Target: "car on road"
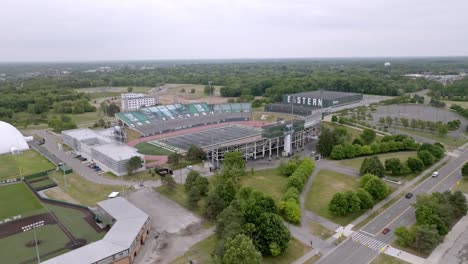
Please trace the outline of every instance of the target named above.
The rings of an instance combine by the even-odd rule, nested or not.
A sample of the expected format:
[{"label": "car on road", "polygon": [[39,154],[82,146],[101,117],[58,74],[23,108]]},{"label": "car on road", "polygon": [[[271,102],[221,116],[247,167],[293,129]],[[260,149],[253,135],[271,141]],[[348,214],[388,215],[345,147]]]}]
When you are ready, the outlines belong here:
[{"label": "car on road", "polygon": [[413,197],[413,193],[407,193],[405,196],[405,198],[409,199]]},{"label": "car on road", "polygon": [[98,167],[97,166],[94,170],[97,172],[101,171],[102,169]]},{"label": "car on road", "polygon": [[185,167],[188,169],[191,170],[193,169],[193,166],[189,165]]},{"label": "car on road", "polygon": [[433,178],[434,176],[434,178],[438,176],[439,172],[437,171],[433,173],[432,176]]},{"label": "car on road", "polygon": [[74,158],[78,159],[82,157],[81,155],[78,155],[74,156]]},{"label": "car on road", "polygon": [[390,230],[389,228],[384,228],[382,232],[382,234],[386,235],[387,234],[391,231]]}]

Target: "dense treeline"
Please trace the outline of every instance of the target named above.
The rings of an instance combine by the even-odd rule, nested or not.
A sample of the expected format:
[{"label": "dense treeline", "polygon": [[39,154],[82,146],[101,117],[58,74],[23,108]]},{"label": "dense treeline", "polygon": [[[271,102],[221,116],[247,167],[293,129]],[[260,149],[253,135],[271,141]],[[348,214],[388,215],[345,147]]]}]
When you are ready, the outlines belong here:
[{"label": "dense treeline", "polygon": [[[274,100],[279,100],[282,94],[322,89],[350,92],[357,92],[382,95],[399,95],[404,92],[411,92],[426,88],[431,88],[439,84],[423,79],[413,79],[404,77],[401,71],[383,67],[383,64],[370,63],[366,64],[343,62],[323,61],[293,61],[291,62],[268,62],[208,64],[175,65],[171,67],[162,67],[144,71],[125,68],[111,72],[97,72],[91,73],[77,72],[57,78],[39,78],[22,81],[26,87],[32,86],[38,88],[46,87],[67,88],[75,88],[113,86],[155,86],[166,83],[182,83],[201,84],[205,85],[210,81],[215,85],[223,86],[221,92],[223,96],[236,96],[247,95],[258,96],[265,95]],[[16,87],[18,83],[0,83],[0,88]]]},{"label": "dense treeline", "polygon": [[465,77],[465,78],[455,81],[452,83],[445,86],[435,86],[432,88],[433,92],[432,92],[434,96],[438,97],[439,96],[448,96],[450,100],[451,98],[449,97],[458,96],[463,97],[460,99],[463,99],[468,100],[468,88],[468,77]]}]

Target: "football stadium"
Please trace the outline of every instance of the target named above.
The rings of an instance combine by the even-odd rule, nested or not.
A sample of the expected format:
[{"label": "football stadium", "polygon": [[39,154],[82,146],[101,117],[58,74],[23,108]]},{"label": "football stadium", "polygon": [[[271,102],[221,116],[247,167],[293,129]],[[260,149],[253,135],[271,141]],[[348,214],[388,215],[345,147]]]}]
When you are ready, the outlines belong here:
[{"label": "football stadium", "polygon": [[[287,120],[280,120],[275,123],[257,122],[251,121],[252,111],[250,103],[215,104],[198,103],[190,103],[149,107],[134,111],[115,114],[119,126],[115,134],[130,130],[137,132],[141,137],[128,143],[133,146],[137,142],[147,142],[155,147],[183,154],[193,145],[200,147],[207,153],[207,158],[217,164],[224,159],[224,152],[237,151],[243,153],[245,159],[269,158],[290,155],[295,151],[303,150],[306,143],[316,138],[320,132],[321,112],[317,111],[307,117],[295,116]],[[127,136],[123,135],[124,141]]]}]

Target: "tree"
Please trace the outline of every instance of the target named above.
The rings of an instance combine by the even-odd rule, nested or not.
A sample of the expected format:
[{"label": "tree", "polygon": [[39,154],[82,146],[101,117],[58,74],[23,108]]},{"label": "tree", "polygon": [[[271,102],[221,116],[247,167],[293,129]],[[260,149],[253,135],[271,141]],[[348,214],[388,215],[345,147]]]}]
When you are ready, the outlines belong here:
[{"label": "tree", "polygon": [[356,192],[356,194],[360,201],[360,208],[363,209],[369,209],[373,207],[374,205],[373,199],[371,195],[364,189],[362,188],[358,188]]},{"label": "tree", "polygon": [[240,209],[244,216],[246,222],[257,224],[258,216],[264,213],[277,213],[277,209],[274,201],[272,197],[266,195],[261,192],[250,187],[244,187],[239,190],[239,194],[238,194]]},{"label": "tree", "polygon": [[199,189],[197,188],[193,188],[188,191],[187,199],[189,208],[196,208],[199,200],[201,200],[201,194]]},{"label": "tree", "polygon": [[336,115],[332,115],[331,121],[334,122],[338,122],[338,117]]},{"label": "tree", "polygon": [[297,168],[298,167],[298,163],[294,161],[290,161],[288,162],[281,162],[279,168],[280,171],[282,175],[287,176],[289,176],[294,173],[294,172]]},{"label": "tree", "polygon": [[422,161],[425,166],[428,166],[434,163],[435,159],[433,155],[427,150],[422,150],[424,151],[418,151],[418,158]]},{"label": "tree", "polygon": [[348,213],[352,213],[360,210],[361,208],[360,206],[361,202],[359,198],[354,191],[348,191],[344,193],[344,195],[347,201],[348,205]]},{"label": "tree", "polygon": [[386,119],[387,124],[390,126],[392,125],[393,121],[392,117],[391,116],[387,116]]},{"label": "tree", "polygon": [[209,187],[209,182],[207,178],[202,176],[196,171],[191,170],[187,176],[184,186],[186,192],[189,193],[198,194],[199,196],[203,196],[207,195]]},{"label": "tree", "polygon": [[381,200],[385,198],[388,194],[388,188],[386,184],[380,179],[378,177],[374,176],[369,178],[362,187],[364,189],[375,199],[373,200]]},{"label": "tree", "polygon": [[362,135],[361,133],[360,138],[365,145],[369,145],[375,140],[376,136],[376,132],[374,130],[365,128],[367,129],[364,129]]},{"label": "tree", "polygon": [[106,112],[107,116],[114,117],[116,112],[117,113],[121,111],[120,110],[119,106],[118,106],[113,102],[110,104],[105,106],[105,114]]},{"label": "tree", "polygon": [[210,85],[206,85],[204,88],[204,94],[207,95],[214,95],[214,91],[215,87]]},{"label": "tree", "polygon": [[167,174],[161,178],[161,183],[165,186],[170,190],[172,191],[176,186],[176,183],[174,179],[171,175]]},{"label": "tree", "polygon": [[330,129],[325,128],[326,129],[323,129],[321,135],[320,133],[319,140],[318,151],[325,157],[331,156],[329,155],[331,154],[334,144],[335,146],[335,140],[333,134]]},{"label": "tree", "polygon": [[381,177],[385,174],[385,169],[382,163],[378,157],[376,156],[370,156],[372,157],[365,158],[363,162],[362,163],[360,170],[361,175],[362,175],[369,173]]},{"label": "tree", "polygon": [[401,119],[400,117],[400,121],[405,128],[407,128],[409,126],[409,122],[408,118],[406,118],[402,117]]},{"label": "tree", "polygon": [[77,128],[76,124],[71,120],[70,116],[65,115],[61,115],[60,117],[55,116],[48,121],[48,126],[52,128],[53,128],[54,132],[60,133],[61,131],[71,129]]},{"label": "tree", "polygon": [[192,88],[190,91],[191,94],[194,94],[196,91],[196,89]]},{"label": "tree", "polygon": [[462,171],[462,176],[467,177],[468,177],[468,162],[466,162],[462,168],[461,173]]},{"label": "tree", "polygon": [[142,167],[142,163],[143,163],[142,159],[138,156],[134,156],[130,158],[126,164],[126,168],[129,175],[130,175],[137,170]]},{"label": "tree", "polygon": [[181,159],[181,155],[179,153],[175,152],[173,153],[171,153],[168,157],[168,163],[170,164],[179,165]]},{"label": "tree", "polygon": [[439,125],[438,129],[438,133],[440,137],[445,137],[447,135],[448,131],[447,126],[442,124],[440,125]]},{"label": "tree", "polygon": [[282,218],[276,214],[272,213],[262,213],[258,219],[258,223],[256,232],[254,235],[254,243],[259,251],[264,255],[271,255],[276,256],[282,253],[287,249],[290,238],[290,232],[284,224]]},{"label": "tree", "polygon": [[349,205],[348,204],[347,198],[345,194],[340,192],[336,192],[333,196],[328,206],[329,211],[334,215],[339,216],[343,216],[347,214],[348,212]]},{"label": "tree", "polygon": [[262,255],[255,247],[250,238],[242,234],[238,234],[233,238],[228,238],[226,243],[224,245],[224,254],[222,258],[221,264],[234,264],[243,263],[262,264]]},{"label": "tree", "polygon": [[292,199],[296,201],[296,203],[299,203],[300,201],[300,194],[297,188],[293,187],[289,187],[286,192],[283,194],[282,199],[283,200],[285,201],[289,199]]},{"label": "tree", "polygon": [[245,161],[243,158],[242,154],[239,152],[226,152],[224,156],[223,167],[223,171],[229,171],[233,172],[236,176],[239,176],[244,175],[246,166]]},{"label": "tree", "polygon": [[434,247],[440,243],[442,239],[437,230],[435,226],[423,225],[418,225],[415,227],[414,234],[414,240],[413,247],[420,250],[424,252],[430,252]]},{"label": "tree", "polygon": [[400,226],[395,229],[394,233],[397,237],[397,241],[396,239],[397,244],[401,246],[406,247],[410,246],[414,244],[414,231],[410,229],[405,226]]},{"label": "tree", "polygon": [[400,160],[399,158],[391,158],[385,160],[385,170],[391,174],[394,175],[400,175],[403,173],[401,173],[403,165]]},{"label": "tree", "polygon": [[127,90],[128,93],[132,93],[133,91],[133,87],[128,87]]},{"label": "tree", "polygon": [[194,162],[197,162],[202,161],[205,156],[204,150],[199,147],[194,145],[190,145],[186,155],[187,160]]},{"label": "tree", "polygon": [[291,223],[297,224],[300,223],[301,219],[301,210],[299,206],[299,204],[295,199],[291,198],[289,198],[289,199],[281,201],[279,205],[279,209],[280,213],[284,216],[285,220]]},{"label": "tree", "polygon": [[409,169],[413,172],[419,172],[423,170],[424,166],[424,164],[419,158],[415,157],[409,157],[406,163]]}]

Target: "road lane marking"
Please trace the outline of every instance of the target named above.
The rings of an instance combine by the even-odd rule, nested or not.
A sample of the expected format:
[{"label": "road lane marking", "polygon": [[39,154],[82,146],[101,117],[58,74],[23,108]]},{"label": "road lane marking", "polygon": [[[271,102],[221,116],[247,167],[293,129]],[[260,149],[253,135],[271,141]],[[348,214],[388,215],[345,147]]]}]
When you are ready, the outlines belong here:
[{"label": "road lane marking", "polygon": [[[445,176],[442,180],[438,182],[434,185],[427,191],[421,192],[424,193],[428,193],[436,187],[441,184],[448,179],[464,165],[464,163],[462,163],[462,164],[458,166],[450,173]],[[406,209],[387,224],[385,225],[388,226],[389,226],[395,222],[401,216],[405,213],[411,208],[413,208],[410,206]],[[424,184],[427,180],[423,182],[420,184]],[[378,232],[374,234],[374,236],[378,234]],[[417,188],[416,186],[413,190]],[[390,209],[389,207],[387,210]],[[374,228],[371,229],[375,229],[375,226]],[[404,198],[399,198],[402,199]]]},{"label": "road lane marking", "polygon": [[359,230],[359,231],[364,233],[368,235],[374,236],[374,234],[367,232],[363,230]]}]

